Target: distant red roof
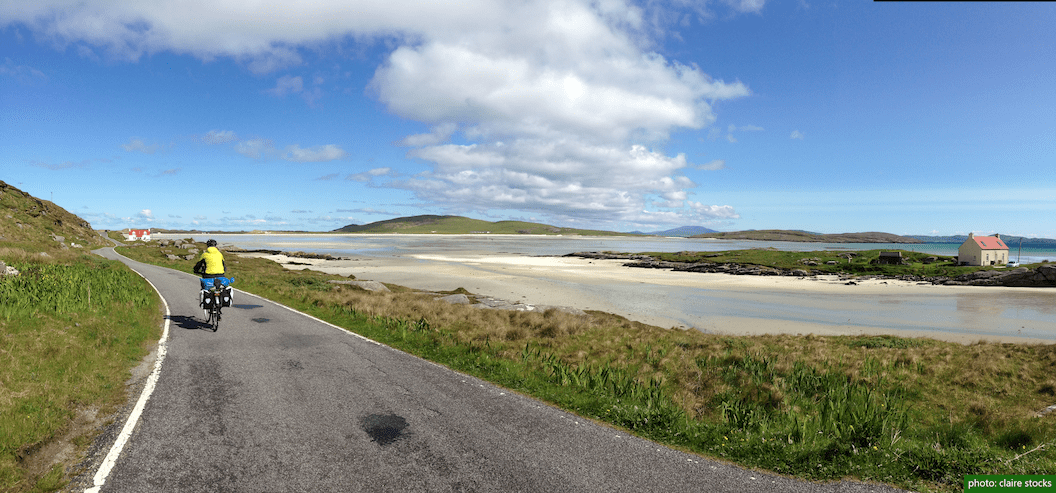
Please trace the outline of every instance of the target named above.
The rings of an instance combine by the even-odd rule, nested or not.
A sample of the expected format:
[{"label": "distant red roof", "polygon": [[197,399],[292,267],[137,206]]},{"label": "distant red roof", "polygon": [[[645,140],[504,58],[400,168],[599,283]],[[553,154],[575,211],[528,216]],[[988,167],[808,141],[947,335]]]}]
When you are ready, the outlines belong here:
[{"label": "distant red roof", "polygon": [[996,237],[984,237],[976,236],[972,238],[983,250],[1008,250],[1008,248],[1000,238]]}]

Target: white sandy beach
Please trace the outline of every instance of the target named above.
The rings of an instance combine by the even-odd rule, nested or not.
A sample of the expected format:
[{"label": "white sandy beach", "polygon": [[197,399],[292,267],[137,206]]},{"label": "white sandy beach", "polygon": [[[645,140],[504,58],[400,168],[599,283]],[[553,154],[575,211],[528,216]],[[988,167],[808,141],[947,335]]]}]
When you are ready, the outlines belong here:
[{"label": "white sandy beach", "polygon": [[[1010,330],[997,334],[984,332],[997,321],[1008,326],[1008,320],[993,321],[1000,314],[978,299],[1018,296],[1042,297],[1037,305],[1044,305],[1055,293],[1026,288],[942,286],[889,280],[863,280],[852,286],[834,276],[809,277],[753,276],[683,272],[623,267],[623,260],[597,260],[569,257],[537,257],[473,252],[456,254],[419,254],[391,257],[365,257],[337,260],[294,259],[283,255],[243,254],[269,258],[293,270],[306,268],[366,280],[374,280],[429,291],[447,291],[461,287],[475,294],[535,305],[567,306],[584,310],[600,310],[659,327],[693,328],[707,332],[739,335],[774,333],[833,335],[884,334],[932,338],[963,343],[981,340],[1024,343],[1054,343],[1046,334],[1056,335],[1056,325],[1042,328],[1043,337],[1024,337]],[[952,313],[941,307],[933,313],[909,314],[915,306],[891,307],[886,305],[913,305],[917,299],[938,299],[941,306],[948,297],[956,305]],[[706,292],[706,301],[680,298],[684,292]],[[795,314],[834,312],[827,321]],[[773,308],[794,310],[791,315],[772,315]],[[701,312],[698,305],[704,303],[718,307]],[[879,305],[868,304],[873,298],[886,300]],[[846,314],[847,322],[836,319]]]}]

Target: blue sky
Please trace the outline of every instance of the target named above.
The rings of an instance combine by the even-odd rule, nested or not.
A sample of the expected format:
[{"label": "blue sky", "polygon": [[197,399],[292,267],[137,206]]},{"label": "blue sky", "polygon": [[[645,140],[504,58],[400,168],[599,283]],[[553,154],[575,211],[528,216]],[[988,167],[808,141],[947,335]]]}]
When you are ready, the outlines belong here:
[{"label": "blue sky", "polygon": [[0,179],[76,213],[100,230],[132,227],[320,231],[416,214],[457,214],[488,220],[526,220],[563,226],[629,231],[696,225],[720,230],[801,229],[827,233],[881,231],[902,234],[998,233],[1056,238],[1056,3],[985,2],[517,0],[408,1],[344,0],[283,1],[177,0],[165,2],[41,0],[0,4]]}]

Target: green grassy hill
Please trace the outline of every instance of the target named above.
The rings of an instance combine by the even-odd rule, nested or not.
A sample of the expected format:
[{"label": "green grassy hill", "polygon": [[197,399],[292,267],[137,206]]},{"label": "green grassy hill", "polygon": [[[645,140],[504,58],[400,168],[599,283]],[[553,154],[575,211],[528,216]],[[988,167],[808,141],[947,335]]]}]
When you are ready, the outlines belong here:
[{"label": "green grassy hill", "polygon": [[526,234],[551,235],[626,235],[626,233],[558,227],[543,224],[517,221],[504,221],[492,222],[459,216],[419,215],[420,216],[403,217],[361,225],[348,225],[333,231],[339,233],[363,233],[382,234],[387,233],[420,234]]},{"label": "green grassy hill", "polygon": [[54,249],[77,248],[88,250],[106,245],[103,240],[92,228],[88,222],[49,201],[38,199],[4,182],[0,181],[0,224],[0,240],[8,246],[18,246],[38,251]]},{"label": "green grassy hill", "polygon": [[80,465],[90,444],[126,401],[126,385],[130,372],[154,346],[160,334],[162,315],[159,298],[149,284],[123,264],[90,253],[91,249],[109,244],[86,221],[48,201],[36,198],[0,181],[0,261],[17,270],[18,274],[0,275],[0,492],[58,491],[75,475],[83,472]]}]

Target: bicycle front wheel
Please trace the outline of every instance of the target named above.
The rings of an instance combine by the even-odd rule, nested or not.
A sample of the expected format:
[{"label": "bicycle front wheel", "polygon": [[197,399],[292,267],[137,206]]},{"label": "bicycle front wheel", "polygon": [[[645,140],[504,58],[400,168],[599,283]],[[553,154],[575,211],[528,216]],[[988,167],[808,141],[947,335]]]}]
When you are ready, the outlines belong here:
[{"label": "bicycle front wheel", "polygon": [[211,325],[213,333],[214,331],[215,333],[218,329],[220,318],[220,310],[216,303],[219,300],[216,300],[210,312],[209,322]]}]

